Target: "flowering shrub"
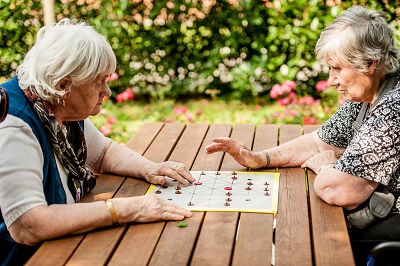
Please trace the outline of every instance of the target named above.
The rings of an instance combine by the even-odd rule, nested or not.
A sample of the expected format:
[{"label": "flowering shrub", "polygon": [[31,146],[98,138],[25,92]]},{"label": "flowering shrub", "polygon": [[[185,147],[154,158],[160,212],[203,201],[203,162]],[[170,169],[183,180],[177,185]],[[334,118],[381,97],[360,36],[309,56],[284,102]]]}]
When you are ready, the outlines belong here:
[{"label": "flowering shrub", "polygon": [[318,82],[315,86],[320,98],[316,99],[311,96],[298,96],[296,93],[297,84],[292,81],[285,81],[281,84],[275,84],[270,91],[270,98],[277,100],[277,104],[286,108],[284,112],[276,112],[272,114],[272,116],[265,118],[265,123],[288,123],[311,124],[321,124],[331,116],[343,102],[339,98],[339,94],[334,89],[329,87],[326,79]]}]

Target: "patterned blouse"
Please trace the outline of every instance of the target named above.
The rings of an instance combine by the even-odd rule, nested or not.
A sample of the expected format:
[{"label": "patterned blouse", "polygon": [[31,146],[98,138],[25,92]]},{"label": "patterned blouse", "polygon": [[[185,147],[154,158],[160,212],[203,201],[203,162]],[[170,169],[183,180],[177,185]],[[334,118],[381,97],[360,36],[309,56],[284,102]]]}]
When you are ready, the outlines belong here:
[{"label": "patterned blouse", "polygon": [[347,148],[334,166],[334,168],[349,174],[377,182],[387,186],[388,190],[393,193],[397,200],[392,213],[400,213],[400,108],[400,84],[398,76],[396,84],[393,89],[386,93],[372,109],[368,110],[363,122],[360,127],[358,132],[353,135],[354,130],[352,126],[363,104],[354,102],[345,102],[331,118],[325,122],[318,131],[318,135],[321,140],[328,144],[338,147]]}]

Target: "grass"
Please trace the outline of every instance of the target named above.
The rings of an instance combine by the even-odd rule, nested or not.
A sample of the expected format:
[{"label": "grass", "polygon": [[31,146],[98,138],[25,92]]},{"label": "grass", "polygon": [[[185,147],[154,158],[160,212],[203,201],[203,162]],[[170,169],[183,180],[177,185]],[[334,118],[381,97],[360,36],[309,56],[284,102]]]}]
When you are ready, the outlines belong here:
[{"label": "grass", "polygon": [[193,123],[216,123],[243,124],[284,123],[297,123],[304,124],[304,117],[312,117],[311,123],[320,123],[327,119],[327,118],[333,110],[327,110],[320,104],[313,106],[281,106],[277,104],[248,104],[238,101],[226,102],[218,100],[212,100],[203,99],[199,100],[190,100],[183,102],[178,102],[170,100],[149,103],[135,100],[118,103],[112,103],[111,100],[106,100],[100,113],[96,116],[90,118],[98,128],[106,135],[118,142],[122,143],[126,143],[129,139],[138,129],[143,123],[152,122],[170,122]]}]

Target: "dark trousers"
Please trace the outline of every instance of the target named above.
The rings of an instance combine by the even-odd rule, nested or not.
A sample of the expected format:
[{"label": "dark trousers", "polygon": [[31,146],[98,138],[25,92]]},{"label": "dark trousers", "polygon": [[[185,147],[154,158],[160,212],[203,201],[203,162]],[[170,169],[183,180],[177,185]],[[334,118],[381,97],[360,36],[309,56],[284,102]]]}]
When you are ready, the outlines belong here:
[{"label": "dark trousers", "polygon": [[[357,266],[366,265],[369,252],[373,247],[380,243],[388,241],[400,241],[400,214],[395,214],[382,219],[371,225],[363,229],[350,229],[349,233],[355,260]],[[400,264],[400,258],[399,261]]]}]

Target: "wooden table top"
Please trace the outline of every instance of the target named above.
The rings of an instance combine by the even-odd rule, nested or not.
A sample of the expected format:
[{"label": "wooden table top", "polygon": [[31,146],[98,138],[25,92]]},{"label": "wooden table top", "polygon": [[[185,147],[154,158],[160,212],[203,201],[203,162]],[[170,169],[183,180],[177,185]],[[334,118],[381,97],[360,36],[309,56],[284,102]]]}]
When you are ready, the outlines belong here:
[{"label": "wooden table top", "polygon": [[[258,171],[280,172],[278,212],[274,214],[229,212],[193,212],[193,217],[187,219],[189,227],[177,227],[174,222],[158,222],[143,224],[136,223],[99,229],[86,234],[71,236],[45,242],[29,261],[27,265],[190,265],[271,265],[271,260],[277,265],[354,265],[352,253],[342,208],[326,204],[315,194],[313,186],[315,175],[313,171],[297,168],[259,169]],[[204,152],[204,147],[211,143],[211,137],[229,136],[244,143],[255,151],[270,148],[317,129],[317,126],[285,125],[280,126],[271,124],[255,125],[159,123],[149,123],[143,125],[126,145],[154,162],[169,160],[181,162],[194,171],[247,171],[229,156],[219,153],[208,155]],[[113,197],[124,197],[142,195],[147,191],[149,184],[141,180],[104,174],[99,179],[96,188],[82,198],[81,202],[104,200]]]}]

